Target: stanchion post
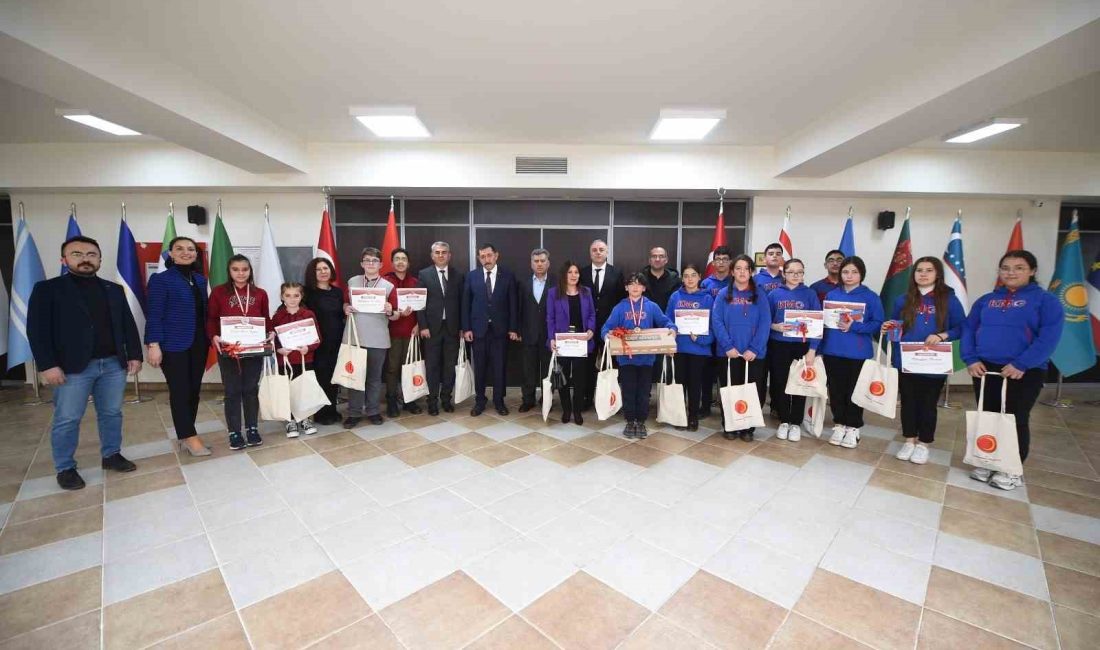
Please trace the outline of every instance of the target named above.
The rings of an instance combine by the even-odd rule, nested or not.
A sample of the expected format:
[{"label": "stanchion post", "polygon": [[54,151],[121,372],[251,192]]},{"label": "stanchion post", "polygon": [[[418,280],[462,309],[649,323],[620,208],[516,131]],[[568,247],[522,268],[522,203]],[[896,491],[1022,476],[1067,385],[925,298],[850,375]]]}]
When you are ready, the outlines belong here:
[{"label": "stanchion post", "polygon": [[32,360],[27,363],[32,381],[33,393],[33,398],[23,402],[23,406],[35,406],[52,403],[50,399],[43,399],[41,395],[36,366],[35,362]]},{"label": "stanchion post", "polygon": [[138,404],[151,401],[153,398],[149,396],[143,396],[141,392],[141,386],[139,378],[136,373],[134,376],[134,382],[135,392],[134,396],[125,400],[125,404]]},{"label": "stanchion post", "polygon": [[1063,377],[1059,371],[1056,387],[1056,392],[1054,398],[1051,400],[1040,401],[1041,404],[1055,408],[1064,409],[1070,409],[1074,408],[1072,401],[1061,397],[1062,393]]},{"label": "stanchion post", "polygon": [[940,408],[949,409],[956,409],[961,408],[959,404],[950,402],[950,379],[945,382],[943,402],[938,405]]}]

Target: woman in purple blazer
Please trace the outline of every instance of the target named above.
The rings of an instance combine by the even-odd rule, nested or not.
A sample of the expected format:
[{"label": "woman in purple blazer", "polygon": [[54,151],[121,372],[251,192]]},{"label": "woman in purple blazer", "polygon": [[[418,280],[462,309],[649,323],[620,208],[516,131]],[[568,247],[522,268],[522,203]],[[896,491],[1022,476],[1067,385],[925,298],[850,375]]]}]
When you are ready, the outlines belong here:
[{"label": "woman in purple blazer", "polygon": [[[567,259],[560,269],[556,287],[549,288],[546,313],[548,344],[552,350],[556,350],[555,333],[580,333],[586,336],[588,355],[594,351],[595,309],[593,299],[589,289],[580,285],[580,267]],[[563,411],[561,419],[562,423],[570,423],[570,416],[579,425],[584,423],[581,412],[587,385],[588,357],[559,357],[558,357],[566,382],[559,390]]]}]

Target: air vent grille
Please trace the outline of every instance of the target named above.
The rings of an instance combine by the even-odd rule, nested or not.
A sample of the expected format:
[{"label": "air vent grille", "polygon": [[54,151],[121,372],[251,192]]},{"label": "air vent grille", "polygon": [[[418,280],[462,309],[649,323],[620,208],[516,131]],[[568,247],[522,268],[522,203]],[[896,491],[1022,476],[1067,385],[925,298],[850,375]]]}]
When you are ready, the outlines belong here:
[{"label": "air vent grille", "polygon": [[529,157],[517,156],[515,159],[515,174],[568,174],[568,159],[564,157]]}]

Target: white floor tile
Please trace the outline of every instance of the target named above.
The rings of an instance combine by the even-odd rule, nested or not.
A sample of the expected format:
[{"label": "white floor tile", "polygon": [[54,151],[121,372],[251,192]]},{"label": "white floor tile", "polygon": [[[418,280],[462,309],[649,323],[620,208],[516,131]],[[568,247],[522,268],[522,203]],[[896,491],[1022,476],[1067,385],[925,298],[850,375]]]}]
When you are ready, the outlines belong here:
[{"label": "white floor tile", "polygon": [[408,429],[398,422],[391,420],[386,420],[380,425],[369,425],[351,429],[352,433],[367,441],[372,441],[405,432]]},{"label": "white floor tile", "polygon": [[487,556],[465,567],[465,572],[505,605],[515,611],[521,610],[571,576],[576,568],[533,540],[520,537],[492,552]]},{"label": "white floor tile", "polygon": [[569,505],[543,493],[528,489],[488,505],[485,510],[521,532],[526,532],[542,525],[572,509]]},{"label": "white floor tile", "polygon": [[535,455],[529,455],[500,466],[495,470],[528,486],[532,486],[542,482],[562,479],[568,470],[557,463]]},{"label": "white floor tile", "polygon": [[790,478],[762,477],[746,474],[741,474],[722,472],[696,490],[695,495],[707,495],[719,494],[730,500],[752,504],[761,505],[768,501],[785,488]]},{"label": "white floor tile", "polygon": [[871,486],[866,486],[855,503],[857,509],[879,513],[909,521],[919,526],[938,530],[943,504]]},{"label": "white floor tile", "polygon": [[494,470],[490,470],[483,473],[470,477],[452,485],[448,489],[477,506],[482,507],[506,497],[526,489],[524,484]]},{"label": "white floor tile", "polygon": [[722,469],[709,464],[679,455],[674,455],[659,462],[649,468],[645,473],[660,477],[673,479],[697,487],[717,475]]},{"label": "white floor tile", "polygon": [[933,564],[1045,600],[1050,600],[1043,566],[1041,561],[1033,557],[941,532],[938,538]]},{"label": "white floor tile", "polygon": [[645,607],[655,611],[695,574],[696,568],[692,565],[636,538],[630,538],[616,544],[607,551],[601,559],[585,568],[586,572]]},{"label": "white floor tile", "polygon": [[498,442],[502,442],[531,433],[532,429],[510,422],[499,422],[496,424],[492,424],[488,426],[481,426],[476,430],[481,434]]},{"label": "white floor tile", "polygon": [[543,482],[531,488],[535,493],[540,493],[574,507],[579,506],[612,489],[612,484],[588,478],[572,476],[567,474],[565,478],[557,481]]},{"label": "white floor tile", "polygon": [[683,499],[695,489],[692,485],[669,477],[666,473],[653,473],[652,470],[648,470],[617,486],[622,490],[649,500],[665,507],[671,507]]},{"label": "white floor tile", "polygon": [[592,430],[572,423],[564,424],[559,422],[540,429],[545,433],[560,440],[569,442],[588,435],[592,433]]},{"label": "white floor tile", "polygon": [[303,482],[321,477],[338,475],[338,471],[331,466],[324,458],[317,454],[310,454],[267,465],[260,468],[261,473],[274,485],[278,486]]},{"label": "white floor tile", "polygon": [[866,425],[860,429],[860,436],[871,437],[886,440],[893,440],[899,432],[897,428],[889,428],[873,425]]},{"label": "white floor tile", "polygon": [[580,507],[587,513],[614,526],[633,532],[648,524],[668,512],[668,509],[656,503],[628,493],[616,488],[599,496]]},{"label": "white floor tile", "polygon": [[766,547],[781,549],[786,553],[802,560],[816,564],[821,558],[831,543],[839,527],[839,523],[832,524],[804,519],[773,510],[766,512],[762,509],[741,528],[738,535],[755,541]]},{"label": "white floor tile", "polygon": [[434,546],[451,554],[459,564],[464,564],[481,556],[519,536],[519,532],[483,511],[475,511],[447,520],[437,527],[433,527],[425,534],[424,539]]},{"label": "white floor tile", "polygon": [[737,536],[716,553],[704,566],[704,570],[739,586],[783,607],[790,608],[797,602],[816,569],[815,563],[793,557],[779,549]]},{"label": "white floor tile", "polygon": [[746,475],[775,482],[786,482],[800,469],[787,464],[747,455],[736,460],[723,470],[721,474],[732,475]]},{"label": "white floor tile", "polygon": [[273,548],[294,546],[299,539],[310,534],[291,510],[284,509],[280,511],[223,528],[209,533],[209,538],[220,564],[225,564]]},{"label": "white floor tile", "polygon": [[947,479],[947,484],[995,496],[1019,501],[1028,502],[1027,489],[1026,485],[1009,491],[996,488],[984,482],[974,480],[969,477],[970,470],[950,467]]},{"label": "white floor tile", "polygon": [[292,509],[298,516],[309,531],[315,532],[329,528],[334,525],[348,521],[375,509],[377,505],[372,499],[362,492],[353,489],[348,491],[333,494],[327,497],[292,504]]},{"label": "white floor tile", "polygon": [[527,537],[539,543],[579,567],[583,567],[601,557],[614,544],[628,537],[630,533],[626,529],[606,523],[589,515],[580,509],[569,511],[557,518],[529,532]]},{"label": "white floor tile", "polygon": [[414,468],[402,473],[390,475],[361,477],[357,482],[358,486],[375,501],[384,506],[388,506],[417,497],[440,488],[440,484]]},{"label": "white floor tile", "polygon": [[418,468],[417,471],[442,485],[448,486],[466,479],[486,472],[487,468],[479,462],[462,455],[456,455],[448,458],[424,465]]},{"label": "white floor tile", "polygon": [[311,476],[302,478],[273,480],[272,483],[280,496],[292,504],[299,504],[325,498],[333,494],[339,494],[357,490],[356,486],[342,474],[330,467],[327,471],[319,472]]},{"label": "white floor tile", "polygon": [[459,516],[473,509],[471,504],[448,490],[442,488],[396,504],[388,508],[390,512],[398,517],[409,528],[418,533],[426,531],[430,528],[439,524],[445,520]]},{"label": "white floor tile", "polygon": [[726,492],[713,490],[706,484],[671,509],[676,512],[705,522],[731,535],[737,532],[761,507],[761,503],[746,499],[739,499]]},{"label": "white floor tile", "polygon": [[389,547],[414,536],[413,532],[394,515],[384,510],[376,510],[365,513],[350,521],[335,525],[318,533],[315,538],[330,555],[337,566],[342,567],[367,554]]},{"label": "white floor tile", "polygon": [[779,493],[765,504],[759,512],[763,515],[769,515],[774,514],[788,519],[836,528],[838,528],[850,511],[849,507],[841,503],[816,496],[788,489]]},{"label": "white floor tile", "polygon": [[230,496],[262,488],[268,484],[264,476],[253,462],[246,455],[237,455],[205,461],[201,463],[183,466],[182,471],[197,503],[221,500]]},{"label": "white floor tile", "polygon": [[104,566],[103,583],[103,606],[112,604],[215,568],[217,564],[204,535],[199,535],[144,551],[123,556],[116,561],[110,561]]},{"label": "white floor tile", "polygon": [[4,526],[13,504],[10,502],[6,503],[0,504],[0,527]]},{"label": "white floor tile", "polygon": [[[54,473],[47,476],[25,480],[21,485],[15,501],[19,501],[66,492],[58,484]],[[98,467],[78,468],[78,471],[88,487],[104,483],[104,470]]]},{"label": "white floor tile", "polygon": [[306,537],[298,540],[293,544],[282,545],[249,555],[236,561],[223,565],[221,569],[235,605],[240,609],[318,577],[336,568],[318,544],[312,538]]},{"label": "white floor tile", "polygon": [[196,508],[191,504],[182,509],[168,510],[104,530],[104,559],[107,563],[120,561],[131,555],[172,542],[202,534],[204,530],[202,521]]},{"label": "white floor tile", "polygon": [[931,566],[930,562],[915,559],[891,552],[885,548],[867,542],[857,534],[849,531],[838,535],[820,563],[822,568],[918,605],[923,605]]},{"label": "white floor tile", "polygon": [[166,511],[171,511],[193,506],[193,500],[187,486],[177,486],[122,499],[107,501],[104,507],[104,526],[108,528],[155,516]]},{"label": "white floor tile", "polygon": [[0,556],[0,594],[3,594],[102,564],[103,544],[102,533],[94,533],[32,548],[24,551]]},{"label": "white floor tile", "polygon": [[342,573],[376,612],[445,577],[458,569],[458,564],[449,554],[436,548],[419,538],[414,537],[398,544],[365,556],[344,566]]},{"label": "white floor tile", "polygon": [[343,466],[338,470],[354,483],[359,484],[409,471],[411,467],[392,455],[385,455]]},{"label": "white floor tile", "polygon": [[198,509],[208,531],[213,531],[245,521],[285,509],[286,505],[275,490],[268,486],[239,495],[233,495],[221,500],[199,504]]},{"label": "white floor tile", "polygon": [[841,526],[841,533],[851,535],[868,543],[873,544],[893,552],[924,562],[930,562],[933,558],[938,530],[917,525],[904,519],[904,512],[897,517],[862,509],[854,509],[847,516]]},{"label": "white floor tile", "polygon": [[415,429],[418,434],[431,441],[435,442],[456,436],[469,431],[469,428],[447,421],[439,422],[441,423]]},{"label": "white floor tile", "polygon": [[589,480],[610,485],[615,485],[629,479],[645,470],[644,468],[632,463],[608,456],[600,456],[568,470],[565,481]]},{"label": "white floor tile", "polygon": [[1095,544],[1100,544],[1100,519],[1076,514],[1048,507],[1032,504],[1030,508],[1037,529]]},{"label": "white floor tile", "polygon": [[167,440],[159,440],[151,442],[125,446],[120,449],[123,456],[130,460],[135,461],[172,452],[174,447],[171,442]]},{"label": "white floor tile", "polygon": [[697,566],[701,566],[730,539],[731,534],[678,511],[670,511],[651,523],[638,529],[635,536]]}]

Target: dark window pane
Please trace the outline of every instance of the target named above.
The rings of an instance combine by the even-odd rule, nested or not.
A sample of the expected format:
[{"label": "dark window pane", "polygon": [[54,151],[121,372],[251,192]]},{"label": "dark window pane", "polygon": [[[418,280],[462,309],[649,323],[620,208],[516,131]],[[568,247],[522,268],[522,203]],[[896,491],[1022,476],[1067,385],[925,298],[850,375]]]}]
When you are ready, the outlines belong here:
[{"label": "dark window pane", "polygon": [[[713,229],[694,228],[683,230],[682,238],[683,254],[680,261],[681,266],[689,262],[698,264],[700,269],[705,269],[706,262],[710,252],[710,247],[714,233]],[[727,244],[735,256],[744,252],[745,242],[745,228],[726,228],[726,235]]]},{"label": "dark window pane", "polygon": [[568,259],[572,260],[582,268],[590,263],[588,250],[592,240],[601,239],[607,240],[607,229],[570,229],[544,228],[543,233],[543,247],[550,251],[551,261],[551,272],[556,274],[561,264]]},{"label": "dark window pane", "polygon": [[[514,228],[475,228],[477,247],[491,242],[500,254],[498,264],[512,271],[517,277],[530,273],[530,252],[534,249],[539,247],[540,233],[539,229],[533,228],[528,229]],[[478,268],[475,250],[475,264],[472,268]]]},{"label": "dark window pane", "polygon": [[404,201],[405,219],[407,224],[426,223],[469,224],[469,200],[415,200],[407,199]]},{"label": "dark window pane", "polygon": [[[713,227],[716,221],[719,205],[717,201],[705,202],[685,202],[683,204],[683,225],[688,226],[696,225]],[[724,201],[724,219],[726,226],[746,226],[747,203],[743,201]]]},{"label": "dark window pane", "polygon": [[385,225],[367,226],[345,226],[336,226],[336,232],[338,255],[343,280],[358,275],[362,274],[360,260],[362,249],[369,246],[380,249],[385,232]]},{"label": "dark window pane", "polygon": [[678,217],[678,202],[641,201],[614,201],[614,220],[616,225],[677,225]]},{"label": "dark window pane", "polygon": [[531,224],[560,225],[594,225],[609,224],[610,204],[606,201],[555,201],[479,200],[474,202],[475,223],[484,224]]},{"label": "dark window pane", "polygon": [[639,271],[649,264],[648,256],[650,248],[657,246],[663,246],[671,257],[669,262],[674,268],[677,264],[676,248],[677,234],[676,229],[623,228],[616,227],[614,233],[614,264],[625,274]]},{"label": "dark window pane", "polygon": [[[1059,222],[1059,232],[1068,231],[1073,211],[1077,209],[1079,220],[1079,229],[1083,231],[1095,231],[1100,232],[1100,206],[1076,206],[1063,204],[1060,211]],[[1009,230],[1012,226],[1007,226],[1005,230]],[[1091,262],[1091,258],[1086,261]]]},{"label": "dark window pane", "polygon": [[[390,199],[336,198],[333,203],[333,219],[338,224],[386,224],[390,207]],[[395,221],[400,224],[400,201],[394,203]]]},{"label": "dark window pane", "polygon": [[452,255],[452,266],[465,271],[469,269],[469,247],[468,226],[424,226],[406,225],[404,244],[410,255],[410,268],[414,271],[418,271],[432,264],[431,255],[431,245],[437,241],[444,241],[449,244]]}]

